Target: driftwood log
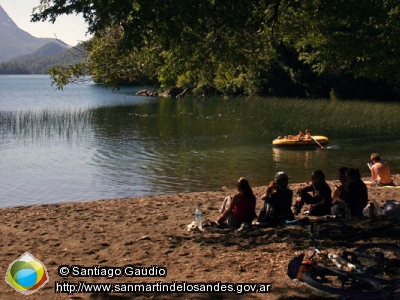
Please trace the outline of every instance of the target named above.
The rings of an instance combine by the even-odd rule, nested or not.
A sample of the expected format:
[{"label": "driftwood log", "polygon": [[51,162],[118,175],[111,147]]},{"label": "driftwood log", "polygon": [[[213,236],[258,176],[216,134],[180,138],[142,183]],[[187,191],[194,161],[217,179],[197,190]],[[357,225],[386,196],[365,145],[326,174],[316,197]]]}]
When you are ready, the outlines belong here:
[{"label": "driftwood log", "polygon": [[146,90],[139,90],[139,91],[135,93],[135,95],[144,96],[152,96],[157,97],[158,95],[158,93],[157,92],[153,92]]},{"label": "driftwood log", "polygon": [[139,91],[135,93],[135,95],[144,96],[148,96],[159,97],[157,96],[168,98],[180,98],[184,96],[187,92],[187,89],[184,90],[180,88],[170,88],[172,89],[168,89],[163,92],[159,94],[153,89],[153,91],[146,90],[144,89]]}]

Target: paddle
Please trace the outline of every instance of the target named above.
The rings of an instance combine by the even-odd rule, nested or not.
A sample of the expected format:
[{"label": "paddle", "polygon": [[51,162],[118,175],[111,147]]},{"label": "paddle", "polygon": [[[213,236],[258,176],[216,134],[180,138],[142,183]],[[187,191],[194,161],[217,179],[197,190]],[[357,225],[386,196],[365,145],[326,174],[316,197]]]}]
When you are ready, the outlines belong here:
[{"label": "paddle", "polygon": [[326,148],[322,145],[314,138],[310,135],[311,138],[319,145],[321,149],[328,149]]}]

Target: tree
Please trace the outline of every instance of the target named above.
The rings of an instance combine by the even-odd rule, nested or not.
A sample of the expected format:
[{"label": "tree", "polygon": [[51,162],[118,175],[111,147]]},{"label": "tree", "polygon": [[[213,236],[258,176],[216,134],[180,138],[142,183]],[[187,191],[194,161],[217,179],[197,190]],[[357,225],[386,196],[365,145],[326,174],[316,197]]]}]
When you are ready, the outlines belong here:
[{"label": "tree", "polygon": [[[49,20],[54,23],[59,15],[73,13],[82,13],[94,38],[88,45],[89,60],[88,64],[90,73],[98,79],[103,78],[106,83],[117,84],[127,78],[137,80],[143,78],[158,79],[164,87],[175,85],[185,85],[193,89],[214,85],[214,74],[223,67],[238,64],[237,70],[245,70],[250,66],[258,65],[261,61],[270,59],[275,53],[270,44],[272,34],[269,27],[276,19],[276,7],[280,1],[262,1],[258,0],[244,1],[225,0],[221,1],[179,0],[158,0],[154,1],[142,0],[127,1],[123,0],[79,1],[61,1],[43,0],[32,16],[32,21]],[[71,70],[63,70],[71,75],[81,75]],[[138,62],[145,66],[144,71],[137,67]],[[57,74],[54,68],[52,74]],[[128,70],[128,66],[135,71]]]},{"label": "tree", "polygon": [[[87,30],[95,36],[87,43],[88,59],[83,65],[62,69],[53,68],[51,74],[60,88],[74,77],[82,76],[86,70],[96,80],[115,86],[127,81],[160,83],[163,88],[178,86],[201,92],[211,88],[227,94],[240,94],[275,93],[277,82],[274,77],[284,78],[295,89],[303,86],[303,93],[307,95],[306,86],[310,86],[310,71],[314,72],[314,77],[333,73],[339,76],[348,73],[373,80],[379,79],[394,83],[399,81],[400,63],[396,56],[396,52],[400,45],[400,4],[393,0],[313,0],[307,1],[291,0],[83,0],[42,0],[32,15],[32,21],[54,21],[62,14],[81,13],[89,26]],[[290,65],[281,54],[292,53]]]},{"label": "tree", "polygon": [[[299,58],[311,65],[316,72],[320,73],[332,72],[336,73],[351,72],[357,76],[372,79],[383,79],[393,82],[398,82],[400,75],[400,61],[397,56],[397,49],[400,49],[400,2],[391,0],[317,0],[312,1],[294,1],[297,5],[292,5],[281,19],[281,33],[284,40],[295,47],[299,54]],[[285,5],[291,5],[292,1],[285,1]]]}]

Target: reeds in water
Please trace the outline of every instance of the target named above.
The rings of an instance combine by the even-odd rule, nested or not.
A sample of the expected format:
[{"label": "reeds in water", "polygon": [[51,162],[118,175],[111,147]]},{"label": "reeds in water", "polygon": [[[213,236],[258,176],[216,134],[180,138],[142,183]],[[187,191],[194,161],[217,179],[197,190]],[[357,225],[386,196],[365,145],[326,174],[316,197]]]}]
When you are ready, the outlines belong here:
[{"label": "reeds in water", "polygon": [[311,129],[312,133],[320,135],[329,135],[333,137],[348,137],[373,134],[397,134],[400,130],[400,104],[396,103],[382,103],[359,101],[306,100],[298,99],[287,99],[266,98],[254,100],[248,99],[243,107],[244,111],[251,111],[254,120],[259,120],[251,122],[266,132],[276,135],[297,134],[300,129],[304,131],[307,128]]},{"label": "reeds in water", "polygon": [[87,132],[91,130],[91,110],[85,109],[71,110],[73,109],[60,109],[58,110],[34,110],[22,111],[0,112],[0,116],[1,132],[3,139],[13,136],[26,142],[30,140],[33,142],[38,142],[50,139],[65,139],[69,140],[82,138],[87,135]]}]

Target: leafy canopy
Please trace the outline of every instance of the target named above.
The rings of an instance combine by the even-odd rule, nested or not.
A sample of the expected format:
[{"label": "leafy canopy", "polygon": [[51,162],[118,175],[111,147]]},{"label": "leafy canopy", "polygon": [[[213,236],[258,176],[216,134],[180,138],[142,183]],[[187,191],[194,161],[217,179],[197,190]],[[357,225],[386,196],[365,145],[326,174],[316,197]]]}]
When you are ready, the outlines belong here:
[{"label": "leafy canopy", "polygon": [[[280,72],[293,83],[305,86],[304,80],[311,70],[317,75],[350,73],[357,77],[385,80],[396,84],[400,77],[400,63],[396,56],[400,43],[400,1],[390,0],[241,0],[41,0],[40,5],[33,10],[32,21],[56,21],[57,17],[64,14],[81,13],[88,25],[88,31],[95,36],[86,44],[88,55],[83,67],[62,69],[52,68],[52,75],[60,89],[72,78],[82,76],[87,72],[97,81],[116,86],[124,82],[158,82],[163,87],[179,86],[200,92],[212,88],[224,93],[257,94],[268,86],[272,89],[273,76]],[[285,58],[281,53],[291,53],[292,59]],[[298,62],[289,63],[293,59]]]}]

